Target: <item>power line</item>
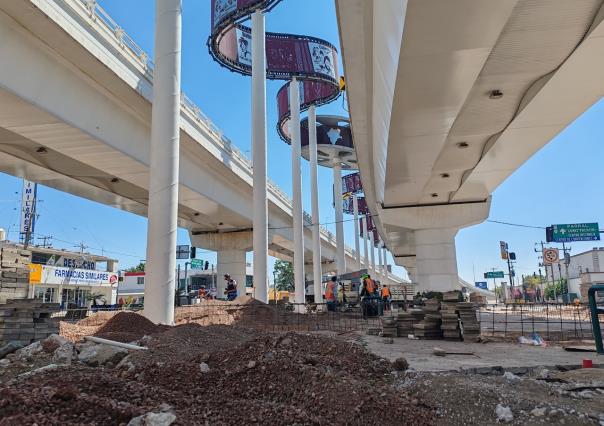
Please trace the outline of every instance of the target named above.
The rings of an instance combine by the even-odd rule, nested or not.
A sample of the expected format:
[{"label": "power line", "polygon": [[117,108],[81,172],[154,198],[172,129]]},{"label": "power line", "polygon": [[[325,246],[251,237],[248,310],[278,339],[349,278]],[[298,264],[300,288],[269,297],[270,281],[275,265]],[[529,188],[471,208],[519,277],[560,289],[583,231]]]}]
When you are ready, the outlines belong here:
[{"label": "power line", "polygon": [[494,220],[487,220],[487,222],[500,224],[510,226],[520,227],[527,228],[537,229],[541,229],[543,230],[547,228],[540,226],[527,225],[507,222]]}]

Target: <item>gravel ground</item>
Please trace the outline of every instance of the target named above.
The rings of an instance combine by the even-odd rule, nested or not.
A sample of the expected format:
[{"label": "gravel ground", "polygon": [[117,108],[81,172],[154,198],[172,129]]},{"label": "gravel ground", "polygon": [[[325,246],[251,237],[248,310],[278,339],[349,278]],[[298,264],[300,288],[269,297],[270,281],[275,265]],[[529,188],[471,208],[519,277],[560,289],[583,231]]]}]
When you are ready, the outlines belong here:
[{"label": "gravel ground", "polygon": [[[603,370],[592,369],[592,371],[581,370],[566,373],[540,372],[548,381],[536,376],[530,377],[518,376],[508,373],[504,376],[452,373],[424,373],[408,372],[400,379],[399,386],[436,407],[438,419],[435,424],[451,426],[462,425],[491,425],[499,422],[520,425],[566,424],[571,425],[604,425],[604,387],[599,389],[572,391],[591,382],[585,377],[594,376],[596,372],[602,377]],[[496,410],[498,405],[509,408],[512,418],[507,421],[498,417]],[[597,376],[596,384],[604,386],[604,382]]]},{"label": "gravel ground", "polygon": [[[170,412],[176,416],[175,425],[210,424],[214,425],[267,424],[275,425],[306,424],[428,425],[434,423],[434,409],[406,391],[394,387],[395,376],[390,363],[367,352],[356,344],[319,336],[295,334],[268,334],[230,326],[201,326],[197,324],[187,324],[175,327],[158,327],[150,337],[144,320],[127,321],[125,316],[119,314],[111,319],[110,333],[130,333],[144,336],[138,340],[150,350],[132,352],[116,367],[91,367],[75,362],[70,366],[61,366],[51,371],[0,381],[0,425],[29,424],[48,425],[52,424],[73,425],[77,424],[116,425],[126,424],[134,417],[151,412]],[[11,364],[5,372],[15,367]]]}]

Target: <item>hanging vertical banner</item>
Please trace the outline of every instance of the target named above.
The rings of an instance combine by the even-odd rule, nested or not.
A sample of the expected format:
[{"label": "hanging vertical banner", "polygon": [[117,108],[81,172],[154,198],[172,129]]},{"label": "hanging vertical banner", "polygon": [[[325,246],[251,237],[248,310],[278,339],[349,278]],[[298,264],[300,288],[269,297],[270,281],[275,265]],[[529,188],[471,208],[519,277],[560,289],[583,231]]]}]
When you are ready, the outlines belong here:
[{"label": "hanging vertical banner", "polygon": [[342,194],[353,194],[357,193],[362,192],[363,189],[361,180],[360,173],[356,172],[357,173],[352,173],[342,177]]},{"label": "hanging vertical banner", "polygon": [[[358,211],[359,215],[366,215],[369,213],[365,197],[357,197],[358,203]],[[345,213],[350,214],[354,214],[353,197],[349,197],[344,200],[343,208]]]},{"label": "hanging vertical banner", "polygon": [[35,208],[37,189],[37,183],[24,179],[23,182],[22,198],[21,203],[20,232],[20,236],[22,240],[26,239],[29,236],[34,233],[35,221]]}]

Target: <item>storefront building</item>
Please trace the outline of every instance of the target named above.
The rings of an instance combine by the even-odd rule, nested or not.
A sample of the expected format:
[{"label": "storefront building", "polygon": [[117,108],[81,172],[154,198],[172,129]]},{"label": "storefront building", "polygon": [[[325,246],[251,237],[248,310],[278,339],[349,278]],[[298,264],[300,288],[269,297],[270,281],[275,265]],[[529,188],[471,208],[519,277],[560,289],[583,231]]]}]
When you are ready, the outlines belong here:
[{"label": "storefront building", "polygon": [[28,247],[32,252],[32,262],[30,266],[30,295],[34,298],[49,302],[60,303],[62,308],[81,308],[116,304],[116,297],[118,281],[117,266],[119,261],[107,257],[77,252],[37,247]]}]

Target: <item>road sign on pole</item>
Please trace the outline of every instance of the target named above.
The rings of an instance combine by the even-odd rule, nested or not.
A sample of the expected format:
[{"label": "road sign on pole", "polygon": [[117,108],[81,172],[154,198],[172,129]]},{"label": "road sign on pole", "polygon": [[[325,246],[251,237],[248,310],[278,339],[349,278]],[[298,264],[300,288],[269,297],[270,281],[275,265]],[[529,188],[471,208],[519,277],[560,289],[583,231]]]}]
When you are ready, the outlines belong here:
[{"label": "road sign on pole", "polygon": [[559,261],[559,250],[556,248],[547,248],[543,249],[543,263],[547,265],[550,265],[554,263],[558,263]]},{"label": "road sign on pole", "polygon": [[482,281],[484,282],[475,282],[475,287],[486,290],[488,289],[488,286],[486,281]]},{"label": "road sign on pole", "polygon": [[483,274],[485,279],[504,278],[504,272],[502,271],[490,271]]},{"label": "road sign on pole", "polygon": [[191,259],[190,263],[191,269],[203,269],[204,265],[204,261],[200,259]]},{"label": "road sign on pole", "polygon": [[190,249],[189,245],[177,245],[176,250],[176,258],[179,259],[189,259],[190,253]]},{"label": "road sign on pole", "polygon": [[599,223],[579,223],[577,224],[560,224],[551,226],[551,231],[546,233],[546,237],[551,237],[547,242],[565,242],[588,241],[596,241],[600,240]]}]

